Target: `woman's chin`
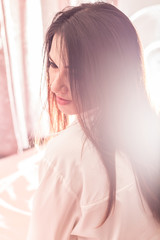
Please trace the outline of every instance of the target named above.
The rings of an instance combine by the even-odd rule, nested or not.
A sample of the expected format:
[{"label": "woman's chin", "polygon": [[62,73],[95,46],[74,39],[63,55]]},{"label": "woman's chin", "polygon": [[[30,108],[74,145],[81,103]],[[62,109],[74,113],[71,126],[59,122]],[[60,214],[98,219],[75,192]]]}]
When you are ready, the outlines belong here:
[{"label": "woman's chin", "polygon": [[64,104],[61,104],[57,103],[58,107],[59,110],[63,113],[67,115],[76,115],[77,113],[76,109],[75,108],[75,107],[71,101],[70,103],[66,104],[62,105]]}]

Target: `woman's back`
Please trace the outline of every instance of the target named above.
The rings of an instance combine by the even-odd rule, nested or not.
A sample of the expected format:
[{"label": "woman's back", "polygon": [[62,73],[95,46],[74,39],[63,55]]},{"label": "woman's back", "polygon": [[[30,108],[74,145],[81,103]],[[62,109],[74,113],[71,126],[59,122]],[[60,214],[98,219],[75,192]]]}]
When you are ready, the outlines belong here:
[{"label": "woman's back", "polygon": [[141,200],[132,169],[128,160],[124,154],[117,150],[115,157],[116,159],[116,168],[117,184],[115,208],[107,220],[105,218],[107,209],[108,193],[108,183],[106,170],[98,153],[92,143],[87,140],[84,145],[85,136],[79,124],[75,123],[69,127],[51,140],[48,145],[45,157],[41,165],[40,174],[40,186],[34,200],[34,211],[32,217],[30,233],[27,240],[39,240],[43,239],[52,240],[80,239],[113,240],[160,240],[160,228],[153,218],[144,200]]}]

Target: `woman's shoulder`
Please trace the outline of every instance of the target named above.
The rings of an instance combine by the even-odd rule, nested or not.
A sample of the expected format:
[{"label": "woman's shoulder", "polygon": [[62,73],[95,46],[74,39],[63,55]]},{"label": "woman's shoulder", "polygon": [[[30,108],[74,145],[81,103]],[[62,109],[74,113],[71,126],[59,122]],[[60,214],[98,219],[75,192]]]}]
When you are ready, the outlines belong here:
[{"label": "woman's shoulder", "polygon": [[106,170],[98,153],[96,149],[90,141],[86,137],[79,123],[76,122],[70,126],[66,129],[59,133],[48,143],[44,160],[45,169],[52,169],[54,170],[49,172],[55,172],[61,176],[62,176],[66,184],[77,196],[81,194],[81,204],[85,205],[101,200],[106,197],[108,190],[108,184]]},{"label": "woman's shoulder", "polygon": [[67,157],[71,158],[76,156],[76,160],[80,154],[80,153],[82,145],[85,140],[85,136],[81,128],[80,124],[76,121],[70,125],[65,129],[60,132],[55,134],[48,143],[46,147],[46,155],[47,161],[52,161],[53,157],[55,156],[59,158],[63,157],[67,158]]},{"label": "woman's shoulder", "polygon": [[78,185],[81,181],[81,165],[80,163],[82,146],[85,139],[84,133],[83,132],[78,122],[76,121],[64,130],[56,134],[50,139],[45,148],[45,151],[44,156],[41,162],[39,172],[39,178],[41,183],[48,171],[49,173],[53,175],[55,174],[61,176],[64,180],[67,186],[77,195],[77,192],[80,187]]}]

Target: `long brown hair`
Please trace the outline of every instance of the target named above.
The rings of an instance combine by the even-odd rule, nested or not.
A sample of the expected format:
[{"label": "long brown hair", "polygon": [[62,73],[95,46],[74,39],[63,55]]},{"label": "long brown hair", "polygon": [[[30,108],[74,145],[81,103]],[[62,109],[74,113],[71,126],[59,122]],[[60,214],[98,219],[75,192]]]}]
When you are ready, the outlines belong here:
[{"label": "long brown hair", "polygon": [[[160,131],[158,118],[149,103],[145,89],[145,80],[141,47],[136,31],[128,17],[115,7],[113,5],[101,2],[95,3],[87,3],[74,7],[68,7],[56,14],[46,34],[45,49],[47,60],[54,35],[57,34],[61,37],[61,42],[65,43],[69,64],[69,76],[73,100],[76,105],[79,121],[88,139],[90,139],[98,151],[106,167],[109,181],[109,195],[108,210],[106,214],[106,218],[109,216],[115,204],[116,192],[115,151],[118,149],[127,154],[131,163],[140,189],[155,219],[160,223]],[[57,131],[64,129],[67,125],[67,116],[58,110],[54,97],[50,90],[48,81],[48,103],[52,130]],[[89,109],[94,109],[91,116]]]}]

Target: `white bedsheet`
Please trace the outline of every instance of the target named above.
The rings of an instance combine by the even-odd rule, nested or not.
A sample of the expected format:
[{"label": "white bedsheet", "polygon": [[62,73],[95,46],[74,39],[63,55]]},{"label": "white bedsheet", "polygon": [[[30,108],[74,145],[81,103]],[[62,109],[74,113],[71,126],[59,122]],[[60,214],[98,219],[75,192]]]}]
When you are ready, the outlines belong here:
[{"label": "white bedsheet", "polygon": [[39,163],[43,156],[43,151],[37,151],[36,149],[32,149],[23,153],[8,157],[0,160],[0,240],[25,240],[26,238],[31,213],[32,203],[32,198],[34,193],[38,186],[38,169]]}]

